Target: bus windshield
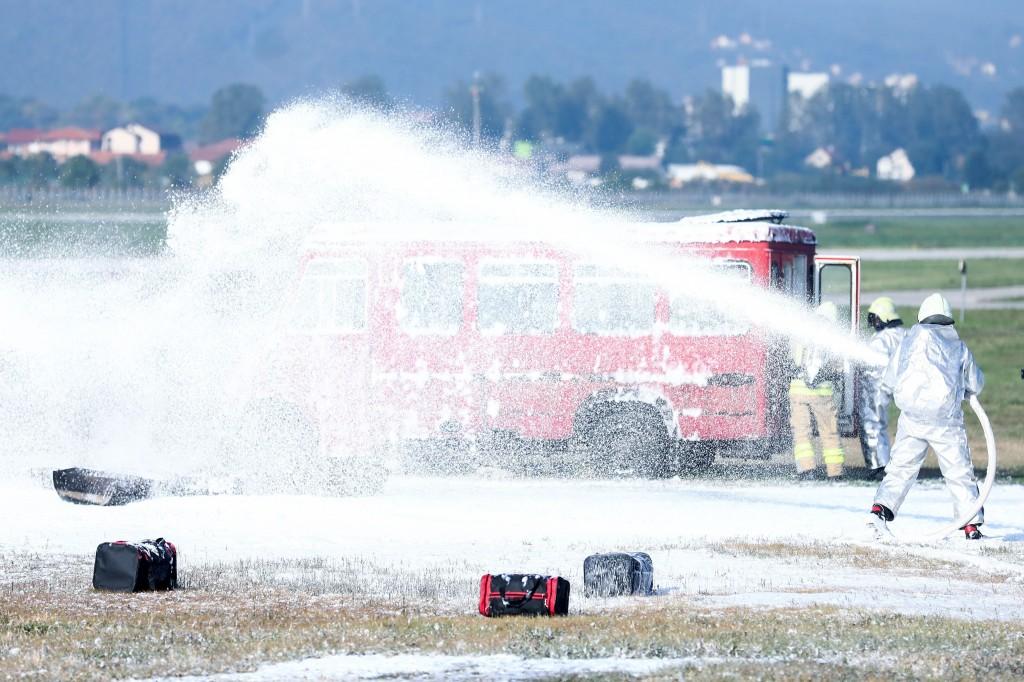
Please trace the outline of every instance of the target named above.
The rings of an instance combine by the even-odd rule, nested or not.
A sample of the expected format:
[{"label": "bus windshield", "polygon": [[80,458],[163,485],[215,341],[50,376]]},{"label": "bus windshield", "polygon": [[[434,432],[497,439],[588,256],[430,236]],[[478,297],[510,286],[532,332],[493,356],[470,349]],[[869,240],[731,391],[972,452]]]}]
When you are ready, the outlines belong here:
[{"label": "bus windshield", "polygon": [[[674,334],[693,336],[720,336],[741,335],[749,331],[749,325],[741,319],[730,315],[725,311],[717,308],[705,300],[683,295],[676,295],[671,298],[669,327]],[[749,284],[752,279],[752,267],[747,261],[718,261],[714,266],[714,272],[738,283]]]}]

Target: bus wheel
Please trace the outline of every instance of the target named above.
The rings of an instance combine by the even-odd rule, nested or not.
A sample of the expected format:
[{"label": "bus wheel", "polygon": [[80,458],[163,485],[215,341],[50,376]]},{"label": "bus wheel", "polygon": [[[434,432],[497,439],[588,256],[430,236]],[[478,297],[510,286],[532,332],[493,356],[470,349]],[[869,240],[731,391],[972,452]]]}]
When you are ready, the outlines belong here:
[{"label": "bus wheel", "polygon": [[660,417],[652,411],[640,409],[615,410],[601,418],[593,425],[588,438],[588,456],[590,468],[599,476],[630,475],[651,478],[667,477],[672,474],[672,457],[667,430]]}]

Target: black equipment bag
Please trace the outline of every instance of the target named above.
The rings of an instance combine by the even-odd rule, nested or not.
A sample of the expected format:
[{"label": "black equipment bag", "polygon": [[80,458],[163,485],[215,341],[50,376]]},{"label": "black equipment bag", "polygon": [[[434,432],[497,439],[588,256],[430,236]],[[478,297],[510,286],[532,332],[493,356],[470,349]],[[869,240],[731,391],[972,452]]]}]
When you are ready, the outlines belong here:
[{"label": "black equipment bag", "polygon": [[125,592],[132,592],[175,589],[177,585],[177,552],[175,546],[161,538],[154,540],[146,540],[136,543],[122,541],[102,543],[97,548],[94,567],[93,586],[97,589]]},{"label": "black equipment bag", "polygon": [[481,577],[479,608],[481,614],[488,617],[511,615],[566,615],[568,611],[570,584],[566,579],[556,576],[547,576],[532,574],[486,574]]},{"label": "black equipment bag", "polygon": [[140,477],[116,474],[81,468],[71,468],[53,471],[52,475],[54,487],[61,499],[78,504],[88,504],[105,506],[125,504],[150,497],[154,491],[154,481]]},{"label": "black equipment bag", "polygon": [[584,562],[584,593],[586,597],[607,597],[625,595],[647,595],[653,593],[653,566],[651,558],[648,554],[640,552],[629,553],[617,552],[615,553],[597,554],[587,557]]}]

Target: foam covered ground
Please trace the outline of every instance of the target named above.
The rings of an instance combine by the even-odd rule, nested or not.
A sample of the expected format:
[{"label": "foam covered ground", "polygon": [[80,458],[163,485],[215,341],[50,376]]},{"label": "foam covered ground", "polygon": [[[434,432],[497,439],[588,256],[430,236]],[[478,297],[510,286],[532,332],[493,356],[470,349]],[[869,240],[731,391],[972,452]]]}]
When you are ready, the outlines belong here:
[{"label": "foam covered ground", "polygon": [[[653,556],[659,599],[680,599],[705,607],[829,604],[904,613],[1004,619],[1017,618],[1024,587],[1024,486],[997,485],[988,504],[987,542],[973,544],[956,537],[934,544],[911,544],[915,537],[946,522],[952,506],[940,483],[918,484],[893,530],[908,543],[872,551],[863,525],[873,488],[854,484],[724,484],[690,481],[594,481],[396,477],[378,497],[326,498],[307,496],[220,496],[154,499],[117,508],[78,506],[61,502],[52,490],[25,484],[0,489],[0,551],[89,557],[100,541],[165,536],[180,546],[182,566],[241,559],[319,558],[352,561],[422,575],[442,566],[445,574],[474,584],[481,573],[511,571],[561,574],[579,584],[584,556],[598,551],[642,550]],[[583,600],[579,590],[573,600],[574,612],[613,608],[633,600]],[[475,602],[450,607],[472,613]]]}]

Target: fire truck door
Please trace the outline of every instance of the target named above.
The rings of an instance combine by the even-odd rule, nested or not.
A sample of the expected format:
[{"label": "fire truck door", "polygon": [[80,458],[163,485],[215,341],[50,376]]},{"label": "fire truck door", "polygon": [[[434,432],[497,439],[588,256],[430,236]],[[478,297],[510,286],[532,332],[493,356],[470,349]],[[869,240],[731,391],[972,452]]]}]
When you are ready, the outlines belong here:
[{"label": "fire truck door", "polygon": [[[815,299],[817,303],[828,301],[835,303],[838,309],[839,322],[849,328],[851,335],[857,336],[859,328],[860,290],[860,258],[852,256],[833,256],[820,254],[815,257]],[[849,360],[844,360],[844,374],[841,391],[836,395],[839,409],[839,430],[843,436],[855,436],[857,430],[856,407],[856,379],[857,373]]]}]

